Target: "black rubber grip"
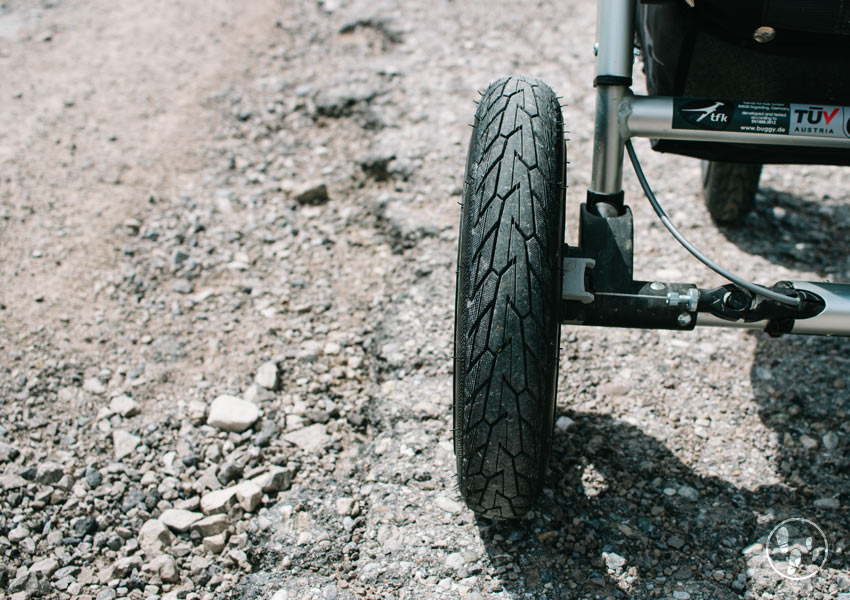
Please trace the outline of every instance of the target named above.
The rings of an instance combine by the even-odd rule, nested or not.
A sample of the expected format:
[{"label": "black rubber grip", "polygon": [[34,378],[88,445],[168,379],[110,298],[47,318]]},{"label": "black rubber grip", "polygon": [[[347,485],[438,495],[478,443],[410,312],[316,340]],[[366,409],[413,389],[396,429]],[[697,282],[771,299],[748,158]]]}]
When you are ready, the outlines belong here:
[{"label": "black rubber grip", "polygon": [[600,75],[595,78],[593,83],[594,87],[603,86],[623,86],[630,87],[633,81],[632,78],[628,77],[608,75]]}]

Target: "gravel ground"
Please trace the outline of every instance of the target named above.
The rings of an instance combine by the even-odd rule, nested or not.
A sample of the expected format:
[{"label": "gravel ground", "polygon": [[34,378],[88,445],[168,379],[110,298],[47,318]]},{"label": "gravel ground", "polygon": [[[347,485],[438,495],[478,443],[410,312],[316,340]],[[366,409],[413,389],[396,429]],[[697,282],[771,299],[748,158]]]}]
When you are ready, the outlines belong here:
[{"label": "gravel ground", "polygon": [[[850,499],[848,343],[840,339],[786,339],[719,329],[688,333],[564,328],[557,427],[548,485],[537,508],[516,524],[479,521],[457,501],[451,438],[451,345],[458,205],[475,90],[510,72],[542,77],[564,96],[570,138],[568,241],[575,241],[575,216],[589,178],[593,105],[592,82],[593,1],[571,0],[554,3],[313,0],[111,3],[104,0],[0,1],[0,94],[5,116],[0,145],[0,598],[270,598],[274,600],[374,598],[850,598],[848,503]],[[638,143],[645,169],[675,223],[719,261],[764,284],[784,279],[850,280],[847,170],[812,167],[766,167],[755,212],[738,231],[714,228],[700,198],[697,162],[653,153]],[[625,187],[636,217],[636,277],[714,285],[721,283],[682,252],[656,222],[629,173]],[[803,583],[782,579],[768,566],[763,548],[772,529],[789,516],[811,519],[826,533],[830,551],[822,572]]]}]

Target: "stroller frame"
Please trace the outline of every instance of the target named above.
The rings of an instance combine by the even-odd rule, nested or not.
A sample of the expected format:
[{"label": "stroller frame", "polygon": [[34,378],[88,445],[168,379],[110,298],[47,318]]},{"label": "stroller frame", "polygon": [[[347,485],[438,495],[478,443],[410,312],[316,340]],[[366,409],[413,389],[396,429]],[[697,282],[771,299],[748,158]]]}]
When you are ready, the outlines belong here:
[{"label": "stroller frame", "polygon": [[[800,163],[816,155],[824,163],[850,164],[845,155],[850,147],[850,107],[783,104],[784,93],[765,98],[772,102],[634,95],[631,91],[638,0],[598,0],[595,125],[591,183],[578,218],[578,245],[564,244],[566,165],[563,116],[557,94],[541,80],[523,76],[501,77],[480,94],[467,157],[460,215],[455,313],[453,429],[459,491],[468,507],[485,519],[516,519],[527,513],[542,491],[554,433],[562,324],[685,330],[701,325],[762,329],[772,335],[788,334],[850,335],[850,283],[780,282],[770,288],[758,286],[727,272],[699,253],[676,229],[658,203],[640,167],[630,138],[640,136],[662,139],[675,150],[695,139],[694,149],[707,140],[718,157],[749,161],[749,153],[731,152],[752,143],[754,161],[765,155]],[[622,186],[624,157],[627,151],[646,195],[665,226],[692,254],[732,283],[712,289],[700,289],[694,284],[634,280],[634,223]],[[768,154],[777,147],[794,151]]]},{"label": "stroller frame", "polygon": [[[591,182],[579,222],[579,247],[564,248],[561,322],[572,324],[688,330],[698,325],[762,329],[775,336],[785,333],[850,336],[850,284],[799,282],[778,282],[772,290],[801,300],[796,308],[749,293],[732,283],[712,290],[702,290],[691,284],[634,281],[633,276],[633,227],[631,210],[625,205],[622,178],[626,144],[631,137],[822,148],[850,148],[850,107],[814,106],[720,99],[638,96],[630,91],[635,50],[635,17],[637,0],[598,0],[595,79],[596,101]],[[810,112],[820,109],[833,128],[815,127]],[[820,123],[821,114],[812,113]]]}]

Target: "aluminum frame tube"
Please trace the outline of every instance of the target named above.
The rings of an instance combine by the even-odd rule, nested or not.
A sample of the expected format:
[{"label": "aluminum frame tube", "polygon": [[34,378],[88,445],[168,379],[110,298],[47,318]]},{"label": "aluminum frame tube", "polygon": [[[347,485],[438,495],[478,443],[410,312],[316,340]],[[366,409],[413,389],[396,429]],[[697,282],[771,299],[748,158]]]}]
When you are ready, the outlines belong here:
[{"label": "aluminum frame tube", "polygon": [[850,284],[839,284],[795,281],[791,284],[796,289],[812,293],[824,300],[825,304],[824,310],[816,316],[806,319],[795,320],[791,333],[796,334],[850,336]]},{"label": "aluminum frame tube", "polygon": [[[795,289],[808,292],[822,298],[826,306],[821,312],[813,317],[795,320],[793,327],[788,334],[834,336],[850,337],[850,284],[819,283],[799,281],[795,281],[790,283]],[[768,327],[768,321],[764,320],[755,322],[735,321],[729,321],[705,312],[701,312],[697,314],[696,326],[736,328],[764,330]]]},{"label": "aluminum frame tube", "polygon": [[594,132],[592,169],[590,191],[600,194],[616,194],[622,190],[622,181],[625,138],[621,129],[620,107],[626,97],[631,80],[634,57],[634,25],[636,0],[599,0],[597,8],[596,65],[596,75],[597,93]]},{"label": "aluminum frame tube", "polygon": [[768,321],[763,320],[754,322],[746,322],[742,320],[734,321],[727,320],[705,312],[698,312],[696,318],[696,326],[701,327],[717,327],[747,329],[765,330],[768,325]]},{"label": "aluminum frame tube", "polygon": [[631,78],[634,58],[634,25],[636,6],[636,0],[598,0],[597,7],[596,56],[596,76],[614,76]]},{"label": "aluminum frame tube", "polygon": [[674,97],[655,97],[629,95],[625,96],[618,109],[625,137],[642,137],[647,138],[715,142],[756,144],[809,147],[850,148],[850,138],[840,138],[798,135],[785,135],[703,129],[673,129]]}]

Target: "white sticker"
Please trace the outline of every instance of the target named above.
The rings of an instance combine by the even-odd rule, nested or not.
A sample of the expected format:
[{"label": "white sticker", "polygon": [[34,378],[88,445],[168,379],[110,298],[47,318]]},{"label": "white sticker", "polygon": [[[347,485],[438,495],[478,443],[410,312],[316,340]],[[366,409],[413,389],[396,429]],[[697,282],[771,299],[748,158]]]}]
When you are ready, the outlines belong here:
[{"label": "white sticker", "polygon": [[789,135],[840,138],[850,137],[848,118],[850,117],[850,109],[838,106],[797,104],[791,104]]}]

